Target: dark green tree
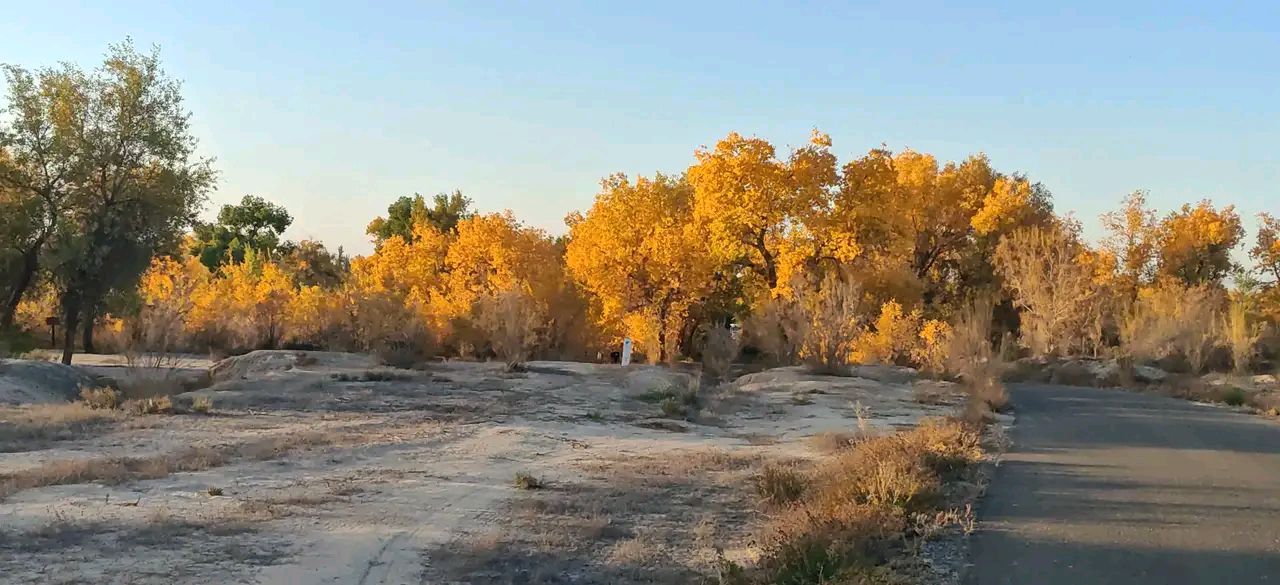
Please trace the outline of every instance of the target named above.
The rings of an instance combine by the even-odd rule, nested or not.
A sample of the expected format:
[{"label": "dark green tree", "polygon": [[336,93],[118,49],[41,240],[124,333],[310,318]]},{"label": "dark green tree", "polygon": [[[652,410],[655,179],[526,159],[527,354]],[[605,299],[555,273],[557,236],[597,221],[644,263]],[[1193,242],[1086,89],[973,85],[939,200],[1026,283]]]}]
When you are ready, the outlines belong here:
[{"label": "dark green tree", "polygon": [[440,193],[433,196],[430,208],[422,195],[415,193],[412,197],[402,196],[389,206],[387,216],[374,219],[368,226],[366,232],[373,237],[377,245],[392,237],[398,236],[407,241],[413,241],[413,226],[417,223],[425,223],[445,232],[456,232],[458,223],[462,220],[473,216],[472,201],[457,190],[450,194]]},{"label": "dark green tree", "polygon": [[209,223],[197,222],[194,227],[195,243],[191,253],[213,272],[222,265],[229,262],[243,262],[246,250],[252,249],[259,254],[271,257],[280,245],[280,235],[292,224],[292,218],[285,208],[254,195],[245,195],[239,204],[222,206],[215,222]]},{"label": "dark green tree", "polygon": [[[157,50],[142,55],[128,41],[111,47],[101,67],[87,73],[70,64],[63,65],[63,84],[58,90],[72,96],[53,111],[55,124],[72,153],[68,194],[50,246],[49,275],[58,292],[64,323],[64,363],[70,363],[79,326],[90,328],[105,297],[113,291],[134,287],[153,254],[174,249],[216,181],[210,161],[196,156],[197,141],[189,129],[189,114],[183,107],[179,82],[162,71]],[[85,339],[92,346],[91,332]]]}]

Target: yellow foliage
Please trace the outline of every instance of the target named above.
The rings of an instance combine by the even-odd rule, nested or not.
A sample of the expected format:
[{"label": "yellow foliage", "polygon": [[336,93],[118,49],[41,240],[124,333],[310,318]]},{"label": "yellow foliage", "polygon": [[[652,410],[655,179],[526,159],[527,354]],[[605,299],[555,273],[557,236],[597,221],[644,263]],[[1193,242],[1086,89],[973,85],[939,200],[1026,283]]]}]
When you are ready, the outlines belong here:
[{"label": "yellow foliage", "polygon": [[687,172],[688,181],[694,190],[694,218],[708,230],[711,252],[719,261],[727,263],[741,262],[748,267],[759,285],[769,292],[780,284],[778,268],[779,247],[790,229],[813,221],[814,211],[825,207],[825,195],[836,183],[836,159],[829,151],[830,138],[816,131],[809,146],[796,150],[787,161],[779,160],[772,144],[762,138],[746,138],[735,132],[718,142],[714,149],[699,149],[695,154],[697,161]]},{"label": "yellow foliage", "polygon": [[979,235],[987,235],[1013,227],[1023,222],[1028,215],[1034,213],[1034,196],[1031,184],[1026,179],[1001,177],[997,179],[991,189],[984,198],[981,206],[970,220],[972,226]]},{"label": "yellow foliage", "polygon": [[951,346],[954,333],[950,324],[944,321],[930,319],[923,322],[918,335],[920,344],[913,349],[912,360],[928,372],[939,373],[944,370],[948,351]]},{"label": "yellow foliage", "polygon": [[192,296],[192,306],[188,326],[205,330],[235,347],[243,348],[276,347],[284,337],[289,309],[296,293],[289,275],[275,263],[261,260],[250,252],[243,262],[224,265],[220,270],[219,278],[210,280],[207,285],[198,287]]},{"label": "yellow foliage", "polygon": [[1231,205],[1218,210],[1207,199],[1195,205],[1184,204],[1180,210],[1169,215],[1160,225],[1159,271],[1161,275],[1175,277],[1190,285],[1219,282],[1231,268],[1230,252],[1243,238],[1243,229],[1240,218]]},{"label": "yellow foliage", "polygon": [[907,314],[899,302],[890,301],[882,305],[880,315],[873,327],[863,332],[855,343],[850,358],[853,362],[868,363],[893,363],[897,361],[910,359],[916,352],[919,346],[922,323],[921,312],[919,308]]},{"label": "yellow foliage", "polygon": [[602,183],[603,189],[586,215],[573,218],[565,260],[574,277],[600,299],[605,326],[616,322],[650,360],[664,360],[670,353],[692,305],[712,289],[714,265],[707,250],[705,233],[692,220],[693,193],[688,184],[679,179],[658,175],[651,179],[640,177],[633,183],[623,175],[614,175]]}]

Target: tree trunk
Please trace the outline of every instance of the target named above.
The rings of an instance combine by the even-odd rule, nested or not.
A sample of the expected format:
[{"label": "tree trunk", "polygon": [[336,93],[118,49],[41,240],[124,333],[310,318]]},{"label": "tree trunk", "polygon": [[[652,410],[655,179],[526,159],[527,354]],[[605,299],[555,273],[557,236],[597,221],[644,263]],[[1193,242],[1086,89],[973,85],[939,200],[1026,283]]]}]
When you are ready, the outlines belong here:
[{"label": "tree trunk", "polygon": [[76,333],[77,335],[80,313],[80,299],[73,296],[63,298],[64,320],[62,363],[67,365],[71,364],[75,349]]},{"label": "tree trunk", "polygon": [[13,328],[15,321],[16,311],[26,292],[30,286],[38,269],[39,252],[43,244],[38,243],[32,246],[30,250],[24,252],[22,266],[9,296],[3,308],[3,313],[0,313],[0,330]]},{"label": "tree trunk", "polygon": [[82,351],[85,353],[96,353],[94,346],[94,325],[97,317],[95,308],[91,305],[86,307],[84,311],[85,315],[82,342]]}]

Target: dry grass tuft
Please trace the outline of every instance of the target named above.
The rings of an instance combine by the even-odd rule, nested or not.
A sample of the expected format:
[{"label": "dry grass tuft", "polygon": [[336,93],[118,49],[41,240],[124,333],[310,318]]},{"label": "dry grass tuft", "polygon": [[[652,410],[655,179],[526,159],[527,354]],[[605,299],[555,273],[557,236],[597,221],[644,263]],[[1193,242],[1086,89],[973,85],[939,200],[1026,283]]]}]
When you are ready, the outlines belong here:
[{"label": "dry grass tuft", "polygon": [[860,436],[858,433],[846,432],[823,432],[811,436],[808,440],[810,447],[819,453],[828,454],[836,453],[852,446],[859,440]]},{"label": "dry grass tuft", "polygon": [[517,489],[526,490],[530,490],[543,489],[545,485],[542,480],[531,474],[526,472],[517,472],[514,477],[513,484]]},{"label": "dry grass tuft", "polygon": [[81,388],[80,397],[82,402],[89,407],[95,409],[113,410],[121,407],[121,393],[111,388],[86,388]]},{"label": "dry grass tuft", "polygon": [[1008,401],[1007,390],[1001,382],[1005,367],[1000,355],[994,351],[991,341],[991,327],[993,307],[990,298],[980,298],[972,303],[957,315],[945,362],[948,373],[959,378],[969,394],[969,402],[965,409],[965,419],[977,422],[988,420],[992,412],[998,412],[1006,408]]},{"label": "dry grass tuft", "polygon": [[903,541],[903,536],[919,535],[910,528],[922,518],[951,518],[939,508],[942,480],[980,459],[980,428],[950,419],[929,419],[910,431],[862,440],[819,465],[808,488],[799,499],[771,518],[761,542],[763,557],[755,568],[747,573],[734,566],[730,572],[738,583],[890,583],[892,576],[884,565],[892,550]]},{"label": "dry grass tuft", "polygon": [[0,407],[0,452],[10,452],[37,449],[50,442],[79,439],[98,433],[123,420],[125,414],[117,410],[93,408],[84,402],[38,405],[19,407]]},{"label": "dry grass tuft", "polygon": [[755,489],[762,502],[768,505],[778,507],[785,506],[799,500],[807,488],[807,480],[801,472],[793,467],[773,464],[767,464],[754,479]]},{"label": "dry grass tuft", "polygon": [[170,414],[174,413],[174,406],[172,400],[169,396],[161,395],[162,396],[151,397],[128,401],[123,405],[128,412],[139,415]]},{"label": "dry grass tuft", "polygon": [[193,399],[191,407],[192,412],[203,414],[207,414],[213,411],[213,403],[212,398],[205,396],[198,396]]},{"label": "dry grass tuft", "polygon": [[107,457],[55,460],[40,466],[0,475],[0,500],[20,491],[48,486],[97,482],[118,484],[139,480],[162,478],[173,473],[200,471],[222,466],[237,458],[259,460],[273,459],[299,449],[337,443],[344,436],[334,433],[315,432],[286,435],[233,445],[189,447],[175,452],[144,457]]}]

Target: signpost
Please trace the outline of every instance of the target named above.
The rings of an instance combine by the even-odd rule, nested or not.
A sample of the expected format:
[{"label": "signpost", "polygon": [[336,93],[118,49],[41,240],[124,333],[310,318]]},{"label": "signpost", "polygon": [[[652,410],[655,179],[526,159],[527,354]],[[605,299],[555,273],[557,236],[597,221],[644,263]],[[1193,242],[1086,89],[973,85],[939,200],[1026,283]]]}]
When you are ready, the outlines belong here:
[{"label": "signpost", "polygon": [[624,339],[620,361],[621,365],[625,367],[629,365],[631,360],[632,346],[632,341],[629,337]]}]

